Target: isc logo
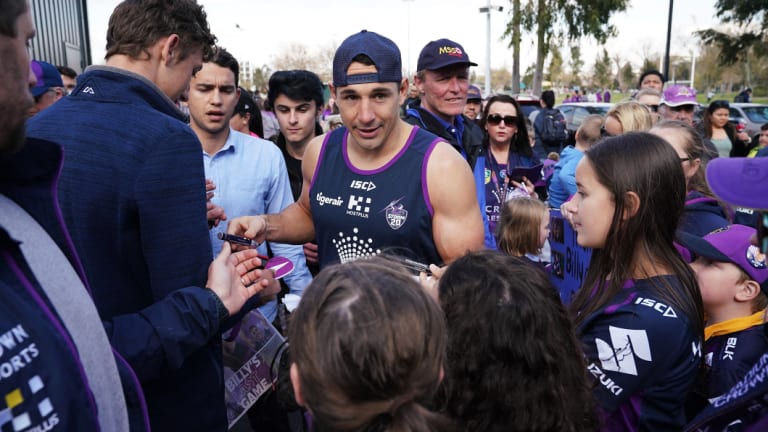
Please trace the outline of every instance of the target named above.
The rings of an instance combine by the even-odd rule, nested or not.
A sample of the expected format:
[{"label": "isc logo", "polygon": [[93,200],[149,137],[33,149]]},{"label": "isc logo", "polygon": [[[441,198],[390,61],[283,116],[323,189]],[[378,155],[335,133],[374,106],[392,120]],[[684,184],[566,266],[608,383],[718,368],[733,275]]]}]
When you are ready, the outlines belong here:
[{"label": "isc logo", "polygon": [[663,316],[677,318],[676,313],[673,308],[663,303],[651,299],[639,297],[635,300],[635,304],[643,305],[644,306],[649,307],[663,314]]},{"label": "isc logo", "polygon": [[355,189],[367,191],[370,191],[376,188],[376,185],[371,181],[370,181],[353,180],[350,185],[350,188]]}]

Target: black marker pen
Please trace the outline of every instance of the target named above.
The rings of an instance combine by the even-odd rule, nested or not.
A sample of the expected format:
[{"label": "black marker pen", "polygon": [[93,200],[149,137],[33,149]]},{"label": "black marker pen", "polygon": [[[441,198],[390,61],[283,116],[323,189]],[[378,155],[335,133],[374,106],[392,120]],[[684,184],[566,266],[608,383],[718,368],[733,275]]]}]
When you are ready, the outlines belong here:
[{"label": "black marker pen", "polygon": [[218,239],[234,244],[240,245],[256,249],[260,244],[254,240],[249,239],[245,237],[229,234],[220,231],[217,235]]}]

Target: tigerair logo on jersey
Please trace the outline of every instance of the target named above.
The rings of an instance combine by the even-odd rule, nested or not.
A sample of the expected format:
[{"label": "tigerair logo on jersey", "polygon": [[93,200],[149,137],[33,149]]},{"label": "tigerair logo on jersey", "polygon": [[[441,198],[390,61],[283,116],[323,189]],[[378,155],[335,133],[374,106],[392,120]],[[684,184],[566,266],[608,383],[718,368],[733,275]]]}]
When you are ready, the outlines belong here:
[{"label": "tigerair logo on jersey", "polygon": [[398,199],[389,203],[382,211],[385,212],[385,217],[388,224],[393,230],[398,230],[404,225],[406,221],[408,216],[408,212],[400,202],[404,197]]},{"label": "tigerair logo on jersey", "polygon": [[598,356],[604,370],[612,371],[637,376],[638,372],[637,369],[636,358],[649,362],[651,362],[652,358],[649,341],[645,330],[626,329],[612,326],[609,326],[610,343],[599,338],[595,338]]},{"label": "tigerair logo on jersey", "polygon": [[[0,408],[0,431],[18,431],[41,432],[52,430],[59,424],[59,418],[48,395],[43,381],[38,374],[24,380],[19,387],[12,388],[2,387],[5,391]],[[0,335],[0,385],[4,382],[20,383],[12,378],[18,372],[28,367],[40,354],[34,342],[29,341],[30,337],[22,325],[19,324]]]},{"label": "tigerair logo on jersey", "polygon": [[334,207],[339,207],[343,205],[344,201],[340,196],[335,198],[331,197],[327,197],[322,194],[322,192],[316,193],[316,200],[320,206],[327,205],[336,206]]}]

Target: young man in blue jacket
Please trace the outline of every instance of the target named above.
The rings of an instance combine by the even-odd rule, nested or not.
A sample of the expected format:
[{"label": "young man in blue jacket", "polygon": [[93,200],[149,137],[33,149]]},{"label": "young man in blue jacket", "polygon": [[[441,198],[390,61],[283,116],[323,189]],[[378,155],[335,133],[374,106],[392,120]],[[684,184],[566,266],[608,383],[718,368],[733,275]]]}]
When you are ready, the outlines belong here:
[{"label": "young man in blue jacket", "polygon": [[29,121],[28,136],[60,143],[66,156],[58,188],[64,219],[71,233],[97,308],[116,351],[129,362],[142,384],[153,430],[222,431],[227,430],[220,340],[224,319],[239,309],[229,305],[234,298],[204,289],[212,253],[207,226],[205,181],[199,142],[175,104],[187,88],[192,74],[210,54],[215,40],[209,29],[204,10],[193,0],[138,0],[121,2],[110,17],[107,39],[106,65],[87,68],[71,95]]}]

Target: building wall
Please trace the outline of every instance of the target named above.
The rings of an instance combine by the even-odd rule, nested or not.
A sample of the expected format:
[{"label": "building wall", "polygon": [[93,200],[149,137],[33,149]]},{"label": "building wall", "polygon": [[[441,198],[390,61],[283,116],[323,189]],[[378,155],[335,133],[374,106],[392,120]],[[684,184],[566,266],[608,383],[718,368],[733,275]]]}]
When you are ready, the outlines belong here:
[{"label": "building wall", "polygon": [[34,59],[46,61],[55,65],[66,65],[81,73],[91,62],[90,46],[88,36],[87,11],[86,0],[31,0],[30,4],[37,35],[32,41],[32,55]]}]

